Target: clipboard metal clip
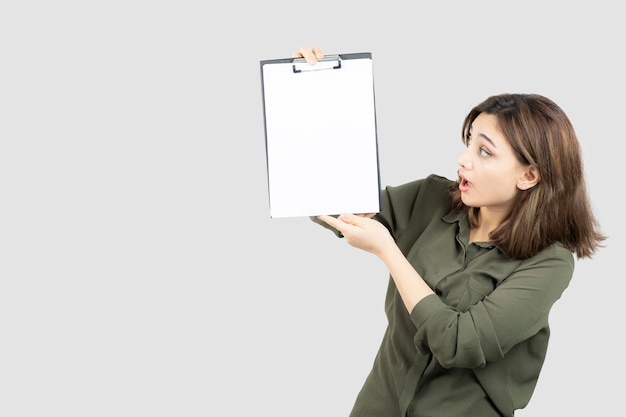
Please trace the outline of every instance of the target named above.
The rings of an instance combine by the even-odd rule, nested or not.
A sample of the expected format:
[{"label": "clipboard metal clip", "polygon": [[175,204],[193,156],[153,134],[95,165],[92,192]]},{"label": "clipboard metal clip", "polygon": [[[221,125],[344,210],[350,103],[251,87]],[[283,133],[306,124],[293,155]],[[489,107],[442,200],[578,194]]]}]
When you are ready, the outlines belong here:
[{"label": "clipboard metal clip", "polygon": [[328,55],[319,60],[315,65],[311,65],[303,58],[295,58],[293,61],[293,72],[296,73],[324,70],[331,69],[341,69],[341,57],[338,55]]}]

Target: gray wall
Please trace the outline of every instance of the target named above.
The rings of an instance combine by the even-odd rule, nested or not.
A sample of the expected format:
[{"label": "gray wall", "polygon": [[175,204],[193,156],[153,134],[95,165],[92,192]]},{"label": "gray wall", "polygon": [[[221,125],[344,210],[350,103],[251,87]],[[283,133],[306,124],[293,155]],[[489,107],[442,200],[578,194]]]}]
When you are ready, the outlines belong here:
[{"label": "gray wall", "polygon": [[552,98],[569,113],[583,147],[589,188],[597,214],[610,240],[593,261],[579,261],[572,284],[552,312],[553,335],[546,364],[531,405],[518,416],[573,415],[613,415],[621,404],[621,347],[623,274],[618,263],[624,251],[623,225],[617,221],[623,169],[624,115],[624,26],[616,2],[434,2],[405,6],[403,2],[319,1],[314,3],[273,0],[244,4],[183,1],[127,2],[44,2],[1,6],[0,125],[0,414],[8,416],[236,416],[346,416],[370,366],[384,330],[383,302],[388,273],[375,257],[352,248],[304,218],[269,219],[259,60],[288,57],[303,44],[321,46],[328,53],[373,52],[382,185],[395,185],[433,173],[454,177],[460,152],[459,128],[466,111],[489,95],[504,92],[537,92]]}]

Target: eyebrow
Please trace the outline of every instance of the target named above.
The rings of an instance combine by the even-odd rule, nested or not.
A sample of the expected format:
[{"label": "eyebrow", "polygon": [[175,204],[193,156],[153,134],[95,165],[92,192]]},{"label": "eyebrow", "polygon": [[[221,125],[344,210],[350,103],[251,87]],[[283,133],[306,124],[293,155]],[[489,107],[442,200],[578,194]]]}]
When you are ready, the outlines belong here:
[{"label": "eyebrow", "polygon": [[493,147],[497,149],[497,147],[495,143],[494,143],[492,139],[491,139],[486,135],[482,133],[480,133],[479,136],[483,138],[490,143]]}]

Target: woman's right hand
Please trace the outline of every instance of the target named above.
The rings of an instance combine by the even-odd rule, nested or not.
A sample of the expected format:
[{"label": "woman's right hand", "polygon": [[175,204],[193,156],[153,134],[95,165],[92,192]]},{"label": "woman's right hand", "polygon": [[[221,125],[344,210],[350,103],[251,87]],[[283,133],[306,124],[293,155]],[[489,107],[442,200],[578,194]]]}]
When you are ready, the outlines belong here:
[{"label": "woman's right hand", "polygon": [[323,58],[324,55],[322,50],[317,47],[310,48],[306,46],[302,46],[298,51],[293,53],[292,57],[297,58],[305,58],[310,65],[314,65],[317,61],[319,59]]}]

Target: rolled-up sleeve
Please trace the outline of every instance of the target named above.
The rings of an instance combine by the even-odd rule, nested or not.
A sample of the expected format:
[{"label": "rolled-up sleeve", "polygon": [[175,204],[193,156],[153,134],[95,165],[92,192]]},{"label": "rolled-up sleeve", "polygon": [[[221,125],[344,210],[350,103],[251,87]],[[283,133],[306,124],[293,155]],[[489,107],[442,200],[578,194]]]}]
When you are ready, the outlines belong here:
[{"label": "rolled-up sleeve", "polygon": [[479,302],[462,311],[446,304],[437,295],[431,295],[421,300],[410,313],[410,317],[417,330],[413,340],[417,350],[424,354],[432,353],[441,365],[447,368],[453,367],[474,368],[484,367],[488,362],[501,360],[513,347],[547,328],[549,313],[553,305],[560,297],[569,284],[573,273],[574,262],[572,253],[560,245],[555,244],[530,260],[521,262],[515,271]]}]

